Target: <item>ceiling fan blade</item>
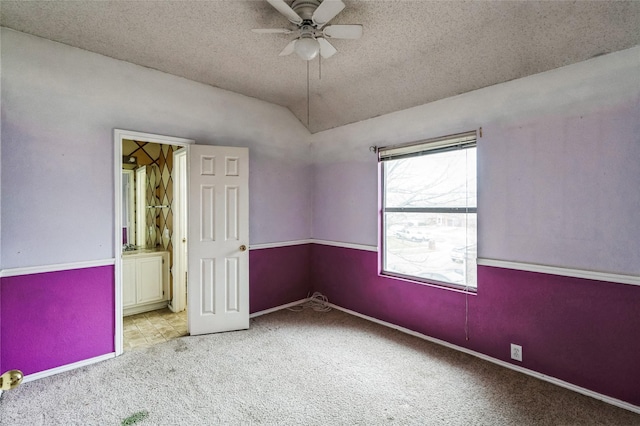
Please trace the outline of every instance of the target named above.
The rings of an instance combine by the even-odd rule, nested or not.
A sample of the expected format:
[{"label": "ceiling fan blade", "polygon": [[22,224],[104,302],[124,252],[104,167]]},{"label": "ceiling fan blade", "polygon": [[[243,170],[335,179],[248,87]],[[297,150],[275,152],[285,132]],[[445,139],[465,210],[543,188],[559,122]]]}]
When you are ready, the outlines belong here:
[{"label": "ceiling fan blade", "polygon": [[330,21],[333,18],[345,8],[345,4],[340,0],[323,0],[315,11],[312,16],[312,21],[320,28]]},{"label": "ceiling fan blade", "polygon": [[362,25],[331,25],[324,28],[323,35],[330,38],[345,39],[359,39],[363,33],[363,29]]},{"label": "ceiling fan blade", "polygon": [[266,0],[270,4],[290,21],[296,24],[299,24],[303,22],[303,19],[283,0]]},{"label": "ceiling fan blade", "polygon": [[315,40],[317,40],[320,46],[320,53],[323,58],[328,58],[334,55],[337,51],[334,46],[329,43],[325,38],[319,37]]},{"label": "ceiling fan blade", "polygon": [[295,45],[297,41],[297,39],[296,39],[292,41],[280,52],[279,56],[285,56],[289,55],[294,52],[295,48]]},{"label": "ceiling fan blade", "polygon": [[289,34],[293,32],[291,30],[283,28],[276,28],[274,29],[252,29],[251,31],[255,33],[264,34]]}]

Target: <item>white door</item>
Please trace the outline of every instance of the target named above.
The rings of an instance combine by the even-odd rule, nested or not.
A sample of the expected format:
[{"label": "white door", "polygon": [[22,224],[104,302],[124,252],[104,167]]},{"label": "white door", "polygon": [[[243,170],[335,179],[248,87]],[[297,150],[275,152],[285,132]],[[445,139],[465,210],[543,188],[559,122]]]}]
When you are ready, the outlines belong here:
[{"label": "white door", "polygon": [[189,150],[189,190],[188,271],[188,318],[190,335],[194,335],[245,329],[249,327],[249,245],[248,149],[242,148],[199,145],[192,145]]}]

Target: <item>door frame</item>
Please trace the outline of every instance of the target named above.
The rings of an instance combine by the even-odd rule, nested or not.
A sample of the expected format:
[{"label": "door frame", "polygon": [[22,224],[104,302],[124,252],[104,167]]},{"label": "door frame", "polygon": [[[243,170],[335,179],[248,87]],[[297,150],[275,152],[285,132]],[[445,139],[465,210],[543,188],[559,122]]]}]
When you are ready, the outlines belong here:
[{"label": "door frame", "polygon": [[187,307],[186,287],[186,276],[188,268],[187,258],[186,254],[187,250],[187,246],[186,242],[188,217],[187,209],[188,205],[188,190],[187,186],[188,178],[188,149],[173,152],[173,166],[172,175],[174,184],[173,197],[179,201],[183,199],[182,203],[178,202],[177,208],[173,210],[173,236],[175,237],[173,248],[173,296],[169,308],[174,312],[181,312]]},{"label": "door frame", "polygon": [[141,132],[119,129],[114,129],[114,200],[115,204],[114,219],[115,228],[114,251],[113,256],[115,260],[114,265],[114,285],[115,293],[114,297],[115,315],[114,343],[115,353],[117,357],[123,353],[123,312],[122,289],[122,258],[121,258],[123,242],[122,237],[122,205],[121,201],[122,193],[122,143],[124,139],[128,139],[153,143],[166,144],[185,147],[188,151],[190,145],[194,144],[195,140]]}]

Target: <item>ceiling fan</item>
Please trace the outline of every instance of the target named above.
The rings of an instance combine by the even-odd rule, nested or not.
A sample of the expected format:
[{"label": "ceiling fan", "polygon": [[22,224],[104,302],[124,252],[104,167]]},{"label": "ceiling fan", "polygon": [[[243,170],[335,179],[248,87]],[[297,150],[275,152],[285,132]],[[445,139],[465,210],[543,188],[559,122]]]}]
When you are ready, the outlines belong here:
[{"label": "ceiling fan", "polygon": [[298,37],[288,44],[279,55],[284,56],[289,55],[294,52],[303,59],[309,61],[313,59],[319,54],[325,59],[334,55],[337,51],[327,38],[346,39],[359,39],[362,35],[362,25],[325,25],[345,8],[345,4],[340,0],[294,0],[290,5],[283,0],[266,0],[291,22],[297,26],[296,30],[284,28],[266,29],[252,29],[256,33],[287,34],[298,33]]}]

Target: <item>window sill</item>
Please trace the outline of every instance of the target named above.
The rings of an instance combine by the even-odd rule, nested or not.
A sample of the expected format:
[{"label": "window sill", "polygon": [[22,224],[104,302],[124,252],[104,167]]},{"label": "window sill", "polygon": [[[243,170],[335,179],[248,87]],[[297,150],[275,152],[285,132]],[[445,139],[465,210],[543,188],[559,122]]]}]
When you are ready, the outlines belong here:
[{"label": "window sill", "polygon": [[429,286],[445,290],[449,290],[472,295],[477,295],[477,287],[471,287],[463,285],[439,281],[438,280],[422,278],[408,275],[384,271],[380,271],[378,275],[385,278],[394,279],[410,283]]}]

